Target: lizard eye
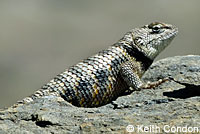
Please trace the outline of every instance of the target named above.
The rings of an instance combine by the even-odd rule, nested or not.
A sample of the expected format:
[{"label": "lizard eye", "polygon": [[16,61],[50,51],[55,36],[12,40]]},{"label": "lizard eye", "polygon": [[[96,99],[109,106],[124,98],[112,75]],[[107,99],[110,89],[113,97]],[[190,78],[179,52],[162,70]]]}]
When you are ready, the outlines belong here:
[{"label": "lizard eye", "polygon": [[152,28],[152,32],[155,33],[160,33],[160,32],[162,28],[160,25],[154,25]]},{"label": "lizard eye", "polygon": [[152,30],[151,34],[152,32],[152,34],[156,34],[160,33],[164,31],[163,28],[164,28],[162,24],[157,22],[153,23],[152,23],[148,25],[148,28]]}]

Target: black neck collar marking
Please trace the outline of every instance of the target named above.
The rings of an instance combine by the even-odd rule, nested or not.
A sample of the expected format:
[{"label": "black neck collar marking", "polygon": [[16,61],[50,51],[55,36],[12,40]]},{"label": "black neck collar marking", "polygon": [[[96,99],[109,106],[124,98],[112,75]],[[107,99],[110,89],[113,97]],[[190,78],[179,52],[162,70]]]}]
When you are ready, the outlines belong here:
[{"label": "black neck collar marking", "polygon": [[126,46],[126,45],[122,46],[126,49],[128,54],[129,54],[137,60],[135,61],[138,61],[142,63],[144,69],[147,70],[152,63],[154,61],[148,57],[142,52],[137,49],[137,48],[133,47],[131,48]]}]

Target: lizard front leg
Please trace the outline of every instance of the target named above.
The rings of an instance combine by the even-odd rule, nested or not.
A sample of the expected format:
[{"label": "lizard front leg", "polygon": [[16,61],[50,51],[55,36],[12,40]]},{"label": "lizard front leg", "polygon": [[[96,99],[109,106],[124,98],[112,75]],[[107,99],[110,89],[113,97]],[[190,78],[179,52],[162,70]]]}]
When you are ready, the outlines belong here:
[{"label": "lizard front leg", "polygon": [[128,85],[128,86],[133,88],[134,90],[149,89],[156,87],[162,83],[168,80],[169,79],[160,79],[157,81],[153,82],[149,82],[145,83],[141,80],[141,76],[142,76],[145,70],[142,69],[141,65],[142,64],[136,61],[131,61],[133,60],[125,62],[121,65],[120,74],[124,80]]}]

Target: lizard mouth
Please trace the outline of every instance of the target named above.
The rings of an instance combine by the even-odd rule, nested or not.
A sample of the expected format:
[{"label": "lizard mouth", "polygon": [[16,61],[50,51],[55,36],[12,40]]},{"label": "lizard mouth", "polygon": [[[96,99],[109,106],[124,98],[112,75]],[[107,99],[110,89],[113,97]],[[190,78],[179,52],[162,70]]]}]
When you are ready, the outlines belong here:
[{"label": "lizard mouth", "polygon": [[[176,26],[168,25],[169,26],[165,26],[165,32],[164,30],[163,35],[162,33],[158,39],[159,40],[163,42],[164,44],[163,43],[164,46],[169,44],[173,39],[178,33],[178,28]],[[167,25],[166,23],[165,25]],[[168,41],[169,43],[167,43]]]},{"label": "lizard mouth", "polygon": [[160,43],[155,45],[154,47],[159,51],[157,52],[160,52],[166,48],[172,41],[176,36],[178,33],[178,28],[174,27],[173,26],[171,30],[173,31],[167,32],[158,38],[158,40],[162,41]]},{"label": "lizard mouth", "polygon": [[162,41],[163,40],[167,40],[170,39],[171,40],[177,35],[178,31],[177,27],[176,30],[175,28],[172,32],[168,32],[164,35],[160,37]]}]

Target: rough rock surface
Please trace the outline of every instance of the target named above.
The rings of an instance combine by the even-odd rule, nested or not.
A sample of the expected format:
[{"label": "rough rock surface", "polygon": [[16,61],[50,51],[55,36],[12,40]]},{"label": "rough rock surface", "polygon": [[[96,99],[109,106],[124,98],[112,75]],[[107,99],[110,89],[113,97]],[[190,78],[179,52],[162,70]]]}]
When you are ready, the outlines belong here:
[{"label": "rough rock surface", "polygon": [[190,55],[186,56],[180,56],[168,58],[155,62],[146,73],[143,78],[146,81],[155,81],[161,78],[170,77],[170,80],[153,89],[132,92],[132,94],[120,97],[112,103],[98,108],[78,108],[71,105],[59,97],[45,97],[25,105],[21,105],[0,110],[0,133],[27,133],[29,134],[34,133],[39,134],[52,133],[56,134],[67,133],[127,133],[126,127],[129,125],[133,125],[135,129],[133,133],[158,132],[167,133],[167,131],[173,132],[175,127],[187,127],[187,130],[198,127],[200,130],[200,56],[195,56]]}]

